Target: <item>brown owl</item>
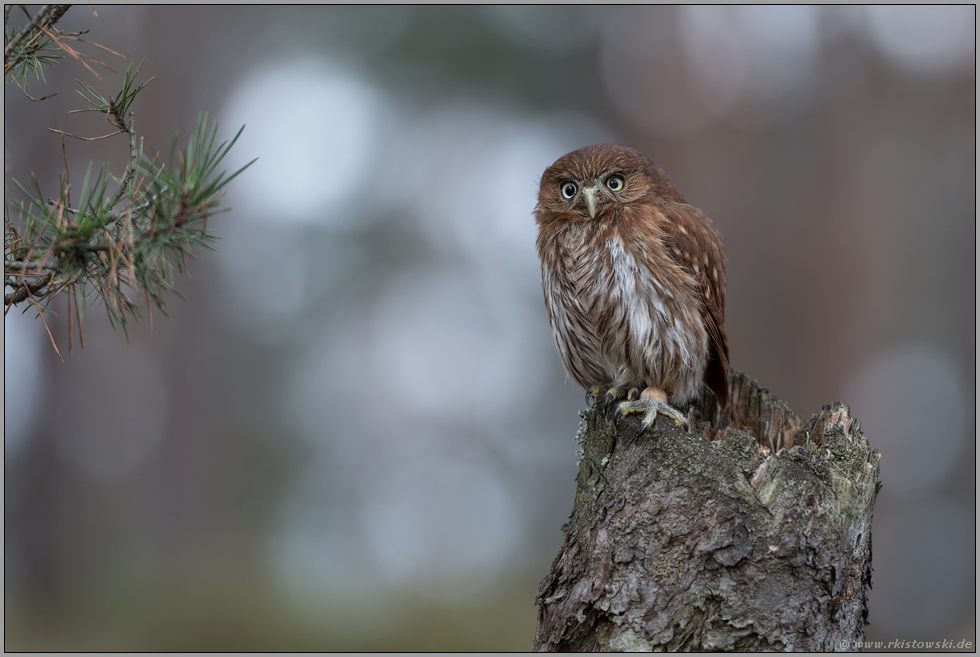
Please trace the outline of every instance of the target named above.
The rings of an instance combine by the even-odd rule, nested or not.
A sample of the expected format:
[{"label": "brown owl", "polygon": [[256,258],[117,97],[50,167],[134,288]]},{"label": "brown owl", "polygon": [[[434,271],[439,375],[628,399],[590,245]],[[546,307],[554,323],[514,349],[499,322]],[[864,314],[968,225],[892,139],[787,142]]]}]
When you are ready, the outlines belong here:
[{"label": "brown owl", "polygon": [[702,383],[712,390],[720,407],[727,408],[729,353],[724,325],[726,276],[721,238],[708,217],[687,203],[656,164],[634,149],[612,145],[594,145],[566,154],[543,172],[535,215],[539,230],[537,247],[541,261],[544,295],[557,345],[569,374],[580,384],[597,396],[606,387],[605,408],[618,398],[627,397],[617,405],[615,418],[628,413],[643,413],[640,435],[653,424],[659,412],[687,428],[686,416],[668,404],[683,405],[697,396]]}]

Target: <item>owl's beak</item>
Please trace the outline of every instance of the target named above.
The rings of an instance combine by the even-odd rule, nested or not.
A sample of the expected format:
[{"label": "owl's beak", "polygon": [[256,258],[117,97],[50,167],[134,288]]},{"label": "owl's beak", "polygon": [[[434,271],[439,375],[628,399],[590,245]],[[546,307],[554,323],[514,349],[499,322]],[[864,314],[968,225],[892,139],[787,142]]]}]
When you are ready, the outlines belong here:
[{"label": "owl's beak", "polygon": [[598,191],[596,187],[586,187],[581,190],[586,203],[591,218],[595,218],[598,206],[597,191]]}]

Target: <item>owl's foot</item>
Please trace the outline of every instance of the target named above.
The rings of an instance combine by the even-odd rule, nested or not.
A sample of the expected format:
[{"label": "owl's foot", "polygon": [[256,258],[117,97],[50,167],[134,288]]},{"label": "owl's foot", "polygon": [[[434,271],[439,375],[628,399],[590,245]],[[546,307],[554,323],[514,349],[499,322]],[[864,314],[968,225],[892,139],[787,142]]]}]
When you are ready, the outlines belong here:
[{"label": "owl's foot", "polygon": [[637,437],[642,436],[646,430],[653,426],[658,414],[666,416],[672,420],[686,431],[690,430],[687,417],[667,403],[667,394],[658,388],[648,387],[640,394],[638,399],[629,398],[625,401],[618,404],[614,416],[614,422],[618,423],[620,417],[629,414],[639,413],[643,415]]},{"label": "owl's foot", "polygon": [[624,397],[623,393],[625,389],[625,397],[628,402],[631,402],[639,397],[640,393],[639,389],[632,387],[627,388],[622,386],[597,385],[592,387],[589,391],[593,403],[602,397],[603,401],[603,411],[607,414],[610,407],[615,400]]}]

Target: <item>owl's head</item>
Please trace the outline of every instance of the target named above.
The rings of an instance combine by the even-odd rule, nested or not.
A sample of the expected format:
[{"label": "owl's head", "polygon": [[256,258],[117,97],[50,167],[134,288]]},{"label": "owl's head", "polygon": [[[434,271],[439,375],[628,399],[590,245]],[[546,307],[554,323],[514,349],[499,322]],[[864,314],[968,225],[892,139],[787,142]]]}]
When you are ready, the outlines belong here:
[{"label": "owl's head", "polygon": [[541,182],[537,211],[540,220],[543,212],[568,220],[601,220],[611,215],[607,210],[636,202],[659,205],[670,202],[684,202],[683,198],[672,185],[662,170],[649,158],[630,148],[614,145],[592,145],[569,153],[560,158],[544,172]]}]

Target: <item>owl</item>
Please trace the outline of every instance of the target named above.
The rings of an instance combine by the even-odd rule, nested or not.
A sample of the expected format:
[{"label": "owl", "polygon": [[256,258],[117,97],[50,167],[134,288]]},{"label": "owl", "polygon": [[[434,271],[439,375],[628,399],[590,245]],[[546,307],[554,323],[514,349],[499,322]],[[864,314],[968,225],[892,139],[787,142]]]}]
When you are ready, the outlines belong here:
[{"label": "owl", "polygon": [[654,162],[634,149],[612,145],[593,145],[563,156],[543,172],[535,215],[538,228],[537,248],[541,262],[544,297],[558,349],[570,376],[597,397],[605,389],[605,410],[617,399],[615,419],[630,413],[642,414],[639,435],[646,431],[661,414],[688,430],[687,417],[675,408],[697,398],[703,384],[712,391],[721,409],[728,406],[729,353],[724,324],[726,279],[722,241],[709,218],[686,201]]}]

